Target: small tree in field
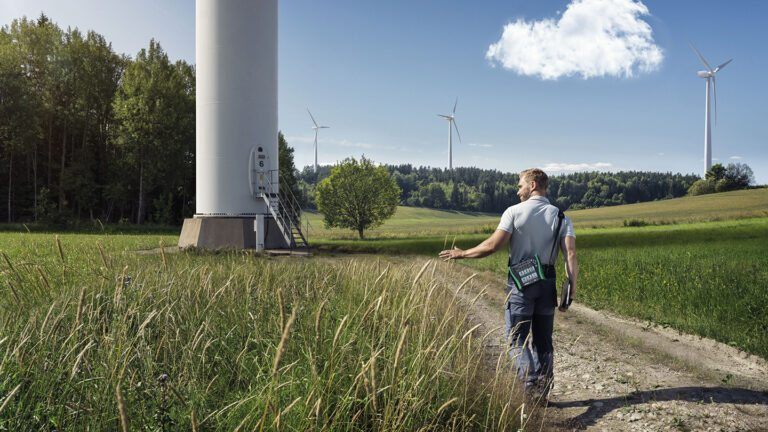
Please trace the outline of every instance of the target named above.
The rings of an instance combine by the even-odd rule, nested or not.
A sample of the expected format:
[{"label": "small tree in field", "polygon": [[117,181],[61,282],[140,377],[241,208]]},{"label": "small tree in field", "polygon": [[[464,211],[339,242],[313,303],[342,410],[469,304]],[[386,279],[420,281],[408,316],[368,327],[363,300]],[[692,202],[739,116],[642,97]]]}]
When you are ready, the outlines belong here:
[{"label": "small tree in field", "polygon": [[316,200],[319,211],[324,214],[324,223],[327,228],[335,227],[352,229],[358,232],[360,239],[364,238],[364,230],[378,226],[395,213],[401,191],[396,182],[389,174],[386,167],[377,167],[368,159],[363,156],[359,162],[353,158],[348,158],[332,169],[331,175],[320,183],[317,187],[317,195]]}]

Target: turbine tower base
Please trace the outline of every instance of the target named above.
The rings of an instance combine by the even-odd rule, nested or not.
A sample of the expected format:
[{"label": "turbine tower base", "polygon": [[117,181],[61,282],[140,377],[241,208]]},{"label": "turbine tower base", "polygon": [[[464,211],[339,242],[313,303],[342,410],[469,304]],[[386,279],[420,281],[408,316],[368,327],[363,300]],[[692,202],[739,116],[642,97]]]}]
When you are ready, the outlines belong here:
[{"label": "turbine tower base", "polygon": [[[263,216],[263,238],[257,227],[257,220],[262,218],[236,217],[225,217],[203,216],[204,217],[185,218],[178,244],[180,248],[194,247],[209,249],[234,248],[239,250],[252,249],[260,250],[267,249],[290,249],[290,245],[286,243],[277,224],[273,218],[267,216]],[[263,244],[257,243],[263,239]]]}]

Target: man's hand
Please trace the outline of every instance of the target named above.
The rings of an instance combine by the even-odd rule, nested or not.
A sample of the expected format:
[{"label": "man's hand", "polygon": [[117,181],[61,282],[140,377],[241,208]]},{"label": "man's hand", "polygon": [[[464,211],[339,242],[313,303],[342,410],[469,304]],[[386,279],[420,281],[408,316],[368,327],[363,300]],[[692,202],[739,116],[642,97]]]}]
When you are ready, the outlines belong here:
[{"label": "man's hand", "polygon": [[453,259],[460,259],[464,258],[464,250],[457,248],[459,247],[454,247],[454,249],[444,250],[440,252],[439,256],[446,261]]},{"label": "man's hand", "polygon": [[463,250],[457,247],[448,250],[444,250],[439,253],[439,257],[444,258],[444,262],[452,259],[479,258],[485,257],[499,250],[509,243],[511,234],[503,230],[496,230],[491,236],[478,245],[468,250]]}]

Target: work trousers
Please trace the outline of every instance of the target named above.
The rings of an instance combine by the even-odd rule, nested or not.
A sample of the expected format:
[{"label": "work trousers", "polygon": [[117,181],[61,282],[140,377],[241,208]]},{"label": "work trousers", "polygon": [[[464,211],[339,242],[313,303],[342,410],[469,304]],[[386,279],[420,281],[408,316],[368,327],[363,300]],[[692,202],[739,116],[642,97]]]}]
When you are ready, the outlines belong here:
[{"label": "work trousers", "polygon": [[510,346],[509,353],[513,360],[519,379],[528,386],[541,383],[551,383],[553,376],[553,345],[552,340],[554,316],[557,299],[554,269],[550,268],[546,275],[547,279],[527,287],[523,291],[519,291],[513,281],[509,280],[507,286],[509,297],[506,303],[505,314],[507,340]]}]

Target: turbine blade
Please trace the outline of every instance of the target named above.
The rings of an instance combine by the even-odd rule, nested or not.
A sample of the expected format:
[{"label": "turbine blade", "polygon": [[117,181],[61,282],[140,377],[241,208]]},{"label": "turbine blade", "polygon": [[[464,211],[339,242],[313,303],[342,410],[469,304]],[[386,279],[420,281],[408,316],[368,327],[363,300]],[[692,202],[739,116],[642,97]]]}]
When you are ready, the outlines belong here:
[{"label": "turbine blade", "polygon": [[726,62],[718,66],[714,71],[716,73],[723,68],[732,61],[734,60],[732,59],[731,59]]},{"label": "turbine blade", "polygon": [[695,47],[689,39],[688,41],[690,45],[696,53],[700,59],[704,64],[709,71],[712,72],[713,70],[703,57]]},{"label": "turbine blade", "polygon": [[455,103],[452,113],[452,115],[455,114],[456,109],[458,100],[458,98],[457,96]]},{"label": "turbine blade", "polygon": [[318,126],[317,123],[311,113],[307,107],[307,110],[313,122],[316,127]]},{"label": "turbine blade", "polygon": [[457,133],[457,135],[459,139],[459,140],[461,144],[461,137],[455,119],[452,121],[453,125],[453,126]]},{"label": "turbine blade", "polygon": [[716,89],[716,85],[715,76],[712,76],[713,89],[714,97],[714,104],[715,122],[715,126],[717,122],[717,104]]},{"label": "turbine blade", "polygon": [[451,117],[446,115],[438,114],[437,115],[437,116],[442,117],[446,119],[450,119]]},{"label": "turbine blade", "polygon": [[320,126],[317,128],[331,128],[328,126]]}]

